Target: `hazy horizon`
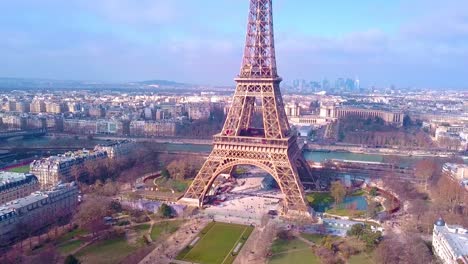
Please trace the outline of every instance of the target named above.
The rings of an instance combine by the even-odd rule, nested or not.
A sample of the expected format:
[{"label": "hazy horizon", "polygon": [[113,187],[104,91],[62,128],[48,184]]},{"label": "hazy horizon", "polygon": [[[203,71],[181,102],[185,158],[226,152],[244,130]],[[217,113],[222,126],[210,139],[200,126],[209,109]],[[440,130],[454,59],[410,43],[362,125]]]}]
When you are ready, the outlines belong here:
[{"label": "hazy horizon", "polygon": [[[0,45],[0,77],[117,82],[156,80],[168,80],[184,83],[222,85],[231,85],[239,70],[243,49],[248,6],[248,1],[230,0],[197,2],[149,0],[135,2],[129,0],[77,1],[44,0],[39,2],[25,0],[12,2],[0,1],[0,33],[4,38]],[[468,2],[461,0],[449,0],[444,3],[435,0],[393,1],[379,1],[363,0],[358,3],[341,3],[326,1],[275,0],[274,7],[276,49],[279,73],[288,83],[294,79],[317,80],[345,77],[359,78],[363,86],[369,87],[373,85],[381,87],[393,84],[399,87],[463,89],[468,87],[465,76],[468,65]]]}]

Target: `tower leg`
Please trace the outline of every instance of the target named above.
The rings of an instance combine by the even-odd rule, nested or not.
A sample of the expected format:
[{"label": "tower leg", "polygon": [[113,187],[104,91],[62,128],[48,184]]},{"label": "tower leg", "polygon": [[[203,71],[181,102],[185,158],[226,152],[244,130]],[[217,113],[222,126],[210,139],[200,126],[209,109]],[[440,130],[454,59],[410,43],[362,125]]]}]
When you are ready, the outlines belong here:
[{"label": "tower leg", "polygon": [[[261,168],[273,176],[277,182],[281,190],[284,195],[282,215],[288,218],[311,217],[311,211],[305,198],[303,188],[294,162],[292,162],[286,154],[277,154],[273,156],[269,155],[268,160],[259,160],[252,157],[252,153],[242,153],[246,156],[251,156],[251,159],[241,158],[234,158],[230,154],[223,157],[212,154],[210,156],[204,164],[180,202],[186,204],[193,206],[203,207],[204,198],[208,193],[214,181],[218,175],[224,171],[231,171],[236,165],[252,165]],[[257,153],[258,156],[265,154],[263,153]]]}]

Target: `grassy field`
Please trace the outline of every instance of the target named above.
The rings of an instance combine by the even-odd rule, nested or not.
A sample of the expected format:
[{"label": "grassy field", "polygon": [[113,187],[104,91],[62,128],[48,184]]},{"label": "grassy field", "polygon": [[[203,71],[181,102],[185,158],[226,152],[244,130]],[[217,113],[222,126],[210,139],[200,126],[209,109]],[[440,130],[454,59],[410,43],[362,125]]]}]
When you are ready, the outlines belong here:
[{"label": "grassy field", "polygon": [[151,239],[154,241],[159,238],[161,234],[166,233],[171,234],[175,232],[180,226],[183,222],[184,221],[178,220],[174,221],[169,221],[158,223],[154,225],[151,231]]},{"label": "grassy field", "polygon": [[30,166],[29,165],[25,165],[23,166],[22,166],[17,167],[13,168],[7,170],[11,172],[24,173],[29,173],[30,169]]},{"label": "grassy field", "polygon": [[323,235],[318,234],[314,234],[302,233],[301,236],[306,239],[316,244],[320,244],[321,242],[324,237]]},{"label": "grassy field", "polygon": [[306,194],[306,198],[311,206],[313,207],[315,211],[319,211],[322,212],[326,210],[331,206],[334,201],[333,197],[328,192],[324,192],[318,193],[319,192],[316,192],[312,193]]},{"label": "grassy field", "polygon": [[83,243],[81,240],[70,240],[72,241],[68,241],[57,246],[58,251],[63,255],[65,256],[72,253],[72,252],[80,247]]},{"label": "grassy field", "polygon": [[81,235],[84,235],[88,233],[85,230],[81,229],[75,229],[65,234],[60,237],[59,238],[57,242],[60,243],[68,242],[68,241]]},{"label": "grassy field", "polygon": [[361,217],[365,216],[366,211],[356,210],[351,210],[344,208],[333,208],[331,209],[326,211],[326,213],[329,213],[335,215],[342,216],[357,217]]},{"label": "grassy field", "polygon": [[148,231],[150,227],[150,224],[139,224],[141,225],[134,226],[134,230],[140,234],[142,235]]},{"label": "grassy field", "polygon": [[83,264],[90,263],[109,264],[118,263],[134,251],[137,248],[129,245],[126,240],[124,236],[121,237],[102,241],[92,244],[81,250],[75,255]]},{"label": "grassy field", "polygon": [[272,264],[320,264],[319,258],[315,255],[307,244],[302,241],[298,239],[286,240],[282,240],[278,239],[274,241],[274,242],[271,248],[272,255],[267,263]]},{"label": "grassy field", "polygon": [[208,225],[207,227],[200,232],[200,238],[193,248],[187,248],[181,252],[177,258],[186,261],[207,264],[229,264],[234,261],[235,256],[230,255],[240,241],[244,244],[250,234],[253,230],[253,227],[241,225],[222,223],[217,222]]},{"label": "grassy field", "polygon": [[369,255],[365,253],[362,253],[357,255],[351,256],[348,262],[350,264],[372,264],[376,263],[373,261],[372,255]]}]

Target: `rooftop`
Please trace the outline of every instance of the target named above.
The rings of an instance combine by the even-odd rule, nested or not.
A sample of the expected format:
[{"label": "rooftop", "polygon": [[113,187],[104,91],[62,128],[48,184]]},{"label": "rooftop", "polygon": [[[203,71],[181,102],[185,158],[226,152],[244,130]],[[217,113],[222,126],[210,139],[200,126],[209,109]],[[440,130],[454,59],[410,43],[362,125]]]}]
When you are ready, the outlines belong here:
[{"label": "rooftop", "polygon": [[458,257],[464,256],[468,256],[468,229],[462,227],[457,225],[446,225],[448,224],[442,226],[436,225],[433,228],[443,235],[447,242]]},{"label": "rooftop", "polygon": [[11,201],[0,206],[0,221],[9,216],[16,214],[16,211],[30,204],[46,199],[50,196],[54,196],[63,193],[76,186],[74,182],[70,183],[56,185],[52,190],[46,191],[37,191],[33,193],[28,196]]},{"label": "rooftop", "polygon": [[5,188],[7,188],[10,186],[15,186],[19,184],[26,183],[35,180],[37,181],[37,179],[33,174],[27,173],[19,173],[3,171],[0,171],[0,191]]},{"label": "rooftop", "polygon": [[95,155],[93,156],[105,155],[105,153],[101,151],[92,151],[83,149],[78,151],[72,152],[68,152],[64,154],[53,156],[52,156],[38,160],[33,161],[31,165],[35,166],[43,164],[52,165],[56,165],[60,163],[68,162],[73,161],[79,159],[85,159],[89,157]]}]

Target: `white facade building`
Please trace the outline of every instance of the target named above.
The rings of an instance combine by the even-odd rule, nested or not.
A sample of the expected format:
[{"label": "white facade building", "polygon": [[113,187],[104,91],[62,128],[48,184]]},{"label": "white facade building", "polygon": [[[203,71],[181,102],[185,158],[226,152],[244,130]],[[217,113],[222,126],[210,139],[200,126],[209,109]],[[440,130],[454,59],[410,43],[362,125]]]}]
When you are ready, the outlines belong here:
[{"label": "white facade building", "polygon": [[434,224],[433,235],[433,245],[435,254],[441,259],[444,264],[468,264],[468,229],[460,226],[452,225],[447,225],[441,218]]},{"label": "white facade building", "polygon": [[0,206],[0,245],[6,245],[13,242],[20,237],[19,228],[26,228],[32,232],[38,230],[56,221],[58,217],[70,215],[75,209],[78,203],[78,189],[75,183],[56,185],[52,190],[42,192],[38,191],[33,193],[28,196],[14,200]]},{"label": "white facade building", "polygon": [[33,192],[39,190],[39,183],[37,177],[31,174],[19,173],[0,171],[0,205],[16,199],[21,198],[27,196]]}]

